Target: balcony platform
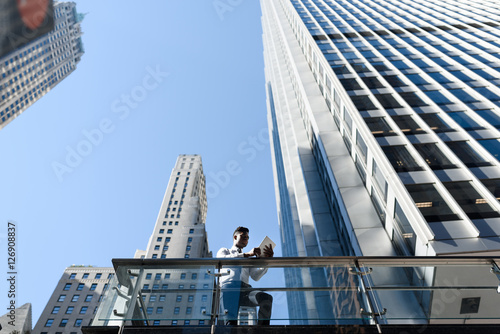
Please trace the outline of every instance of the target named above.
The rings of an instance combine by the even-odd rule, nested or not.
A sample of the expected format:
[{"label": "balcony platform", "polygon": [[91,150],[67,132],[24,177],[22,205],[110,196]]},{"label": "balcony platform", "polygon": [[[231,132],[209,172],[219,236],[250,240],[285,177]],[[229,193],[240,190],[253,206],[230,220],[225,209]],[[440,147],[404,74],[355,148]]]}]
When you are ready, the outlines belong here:
[{"label": "balcony platform", "polygon": [[[340,333],[345,334],[349,333],[370,334],[375,334],[379,333],[376,326],[369,325],[276,325],[272,326],[215,326],[215,334],[275,334],[279,333],[294,334],[325,334]],[[443,325],[384,325],[380,326],[382,333],[395,334],[407,333],[410,334],[453,334],[460,333],[481,334],[488,333],[492,334],[496,333],[500,333],[500,325],[494,324],[463,324],[451,325],[447,324]],[[150,334],[204,334],[211,333],[211,326],[161,326],[139,327],[127,326],[123,327],[122,334],[141,334],[145,333]],[[118,334],[119,330],[118,326],[90,326],[82,328],[82,334]]]}]

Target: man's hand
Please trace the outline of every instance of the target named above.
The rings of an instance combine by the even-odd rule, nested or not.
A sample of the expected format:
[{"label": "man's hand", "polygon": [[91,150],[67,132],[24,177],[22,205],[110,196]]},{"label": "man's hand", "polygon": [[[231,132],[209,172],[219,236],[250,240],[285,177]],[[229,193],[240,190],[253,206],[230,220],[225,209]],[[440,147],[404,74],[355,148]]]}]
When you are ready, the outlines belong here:
[{"label": "man's hand", "polygon": [[273,257],[274,254],[271,244],[270,245],[266,245],[264,246],[263,257]]},{"label": "man's hand", "polygon": [[244,253],[244,257],[250,257],[254,256],[259,257],[261,254],[261,249],[257,247],[255,248],[254,248],[250,251],[246,253]]}]

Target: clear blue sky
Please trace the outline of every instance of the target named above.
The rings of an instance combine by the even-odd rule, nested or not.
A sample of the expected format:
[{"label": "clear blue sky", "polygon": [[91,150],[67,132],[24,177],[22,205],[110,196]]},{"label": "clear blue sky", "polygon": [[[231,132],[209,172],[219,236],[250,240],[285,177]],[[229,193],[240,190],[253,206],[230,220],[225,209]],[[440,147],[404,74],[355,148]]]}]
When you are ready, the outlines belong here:
[{"label": "clear blue sky", "polygon": [[[136,249],[145,249],[156,219],[172,168],[179,154],[201,154],[209,188],[207,227],[211,251],[231,244],[231,233],[238,224],[251,228],[251,240],[258,244],[266,234],[279,244],[279,237],[267,127],[264,71],[259,4],[257,0],[234,1],[223,14],[217,12],[213,4],[228,2],[207,0],[104,1],[76,0],[78,12],[87,14],[82,24],[85,53],[75,72],[3,129],[0,133],[1,176],[0,215],[4,227],[0,229],[4,263],[2,267],[7,268],[6,240],[7,220],[16,221],[18,228],[18,291],[17,305],[32,302],[34,325],[66,267],[75,264],[111,266],[111,258],[132,257]],[[240,167],[228,180],[216,179],[232,160]],[[1,280],[1,305],[8,306],[6,280]],[[68,158],[69,151],[87,150],[83,159]],[[86,133],[94,133],[94,144],[85,147]],[[107,130],[100,138],[96,129]],[[127,102],[127,95],[136,97]]]}]

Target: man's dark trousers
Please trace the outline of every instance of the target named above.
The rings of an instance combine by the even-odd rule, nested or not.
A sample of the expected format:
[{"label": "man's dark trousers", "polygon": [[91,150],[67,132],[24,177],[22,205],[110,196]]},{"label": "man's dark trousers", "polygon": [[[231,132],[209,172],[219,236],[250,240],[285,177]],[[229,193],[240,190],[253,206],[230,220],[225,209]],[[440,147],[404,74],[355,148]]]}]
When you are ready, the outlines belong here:
[{"label": "man's dark trousers", "polygon": [[[273,299],[271,295],[267,293],[253,289],[250,285],[240,281],[232,281],[222,285],[222,309],[227,310],[226,321],[226,325],[236,325],[238,316],[239,306],[259,306],[258,319],[258,325],[269,325],[272,311],[272,301]],[[255,294],[255,299],[250,297]]]}]

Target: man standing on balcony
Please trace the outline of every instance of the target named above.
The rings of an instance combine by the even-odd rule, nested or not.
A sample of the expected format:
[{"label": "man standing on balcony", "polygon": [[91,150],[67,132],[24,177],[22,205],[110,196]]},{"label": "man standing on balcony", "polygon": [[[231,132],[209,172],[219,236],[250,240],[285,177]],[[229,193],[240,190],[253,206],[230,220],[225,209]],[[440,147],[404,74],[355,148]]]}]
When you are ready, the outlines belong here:
[{"label": "man standing on balcony", "polygon": [[[258,325],[269,325],[271,316],[272,306],[272,295],[258,290],[252,290],[249,281],[249,277],[257,281],[267,272],[267,268],[259,268],[231,267],[229,275],[220,277],[222,293],[222,299],[223,309],[227,310],[227,318],[226,325],[236,325],[237,323],[239,306],[259,306],[258,319]],[[263,251],[257,247],[252,249],[246,253],[241,250],[247,246],[249,238],[249,229],[245,227],[237,227],[233,234],[233,246],[230,248],[221,248],[217,254],[218,258],[240,258],[257,257],[273,257],[274,253],[271,246],[265,246]]]}]

